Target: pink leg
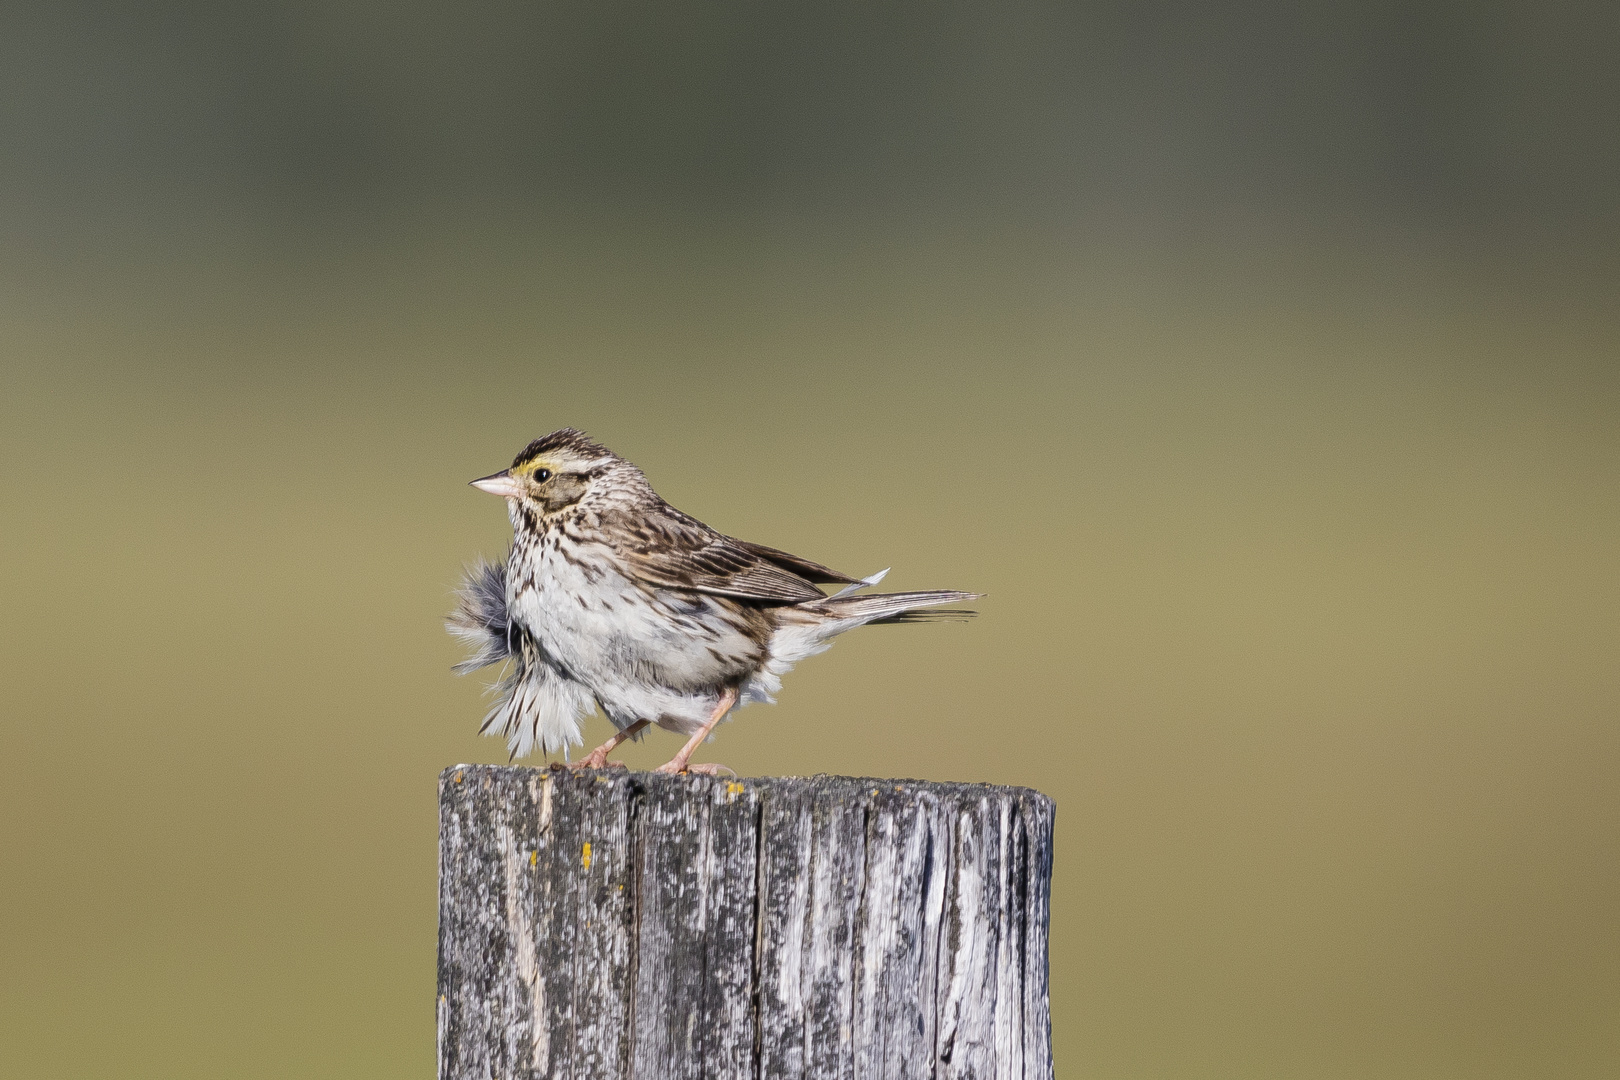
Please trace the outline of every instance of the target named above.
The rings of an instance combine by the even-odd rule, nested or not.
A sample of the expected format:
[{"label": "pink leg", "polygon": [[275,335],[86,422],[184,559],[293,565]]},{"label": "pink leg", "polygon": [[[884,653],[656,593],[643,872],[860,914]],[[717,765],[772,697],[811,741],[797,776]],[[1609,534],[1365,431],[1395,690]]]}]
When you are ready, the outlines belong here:
[{"label": "pink leg", "polygon": [[707,723],[695,733],[671,761],[654,771],[666,774],[678,774],[694,771],[715,775],[720,770],[731,771],[724,766],[705,764],[688,767],[689,758],[736,703],[738,696],[736,688],[728,688],[722,695]]},{"label": "pink leg", "polygon": [[624,730],[618,732],[607,742],[596,748],[578,762],[569,764],[570,769],[583,769],[626,768],[621,762],[608,762],[608,757],[621,743],[632,737],[638,732],[648,726],[649,722],[641,719]]}]

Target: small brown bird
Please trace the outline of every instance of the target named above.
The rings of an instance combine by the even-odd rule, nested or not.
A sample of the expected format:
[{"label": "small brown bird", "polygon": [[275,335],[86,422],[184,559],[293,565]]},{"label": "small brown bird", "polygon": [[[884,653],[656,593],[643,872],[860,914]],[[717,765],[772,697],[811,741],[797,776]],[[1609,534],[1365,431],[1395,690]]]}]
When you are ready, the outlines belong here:
[{"label": "small brown bird", "polygon": [[[977,598],[980,594],[955,591],[854,595],[888,572],[857,579],[785,552],[725,536],[669,505],[654,492],[640,469],[574,429],[565,428],[530,442],[508,469],[470,483],[506,499],[515,539],[505,566],[482,564],[471,572],[448,624],[451,631],[475,646],[477,653],[455,669],[464,672],[506,660],[512,663],[481,731],[505,736],[514,759],[541,747],[548,753],[581,743],[579,719],[597,703],[618,732],[573,767],[603,768],[615,747],[653,724],[691,737],[660,773],[719,772],[724,766],[689,763],[690,756],[735,705],[773,701],[783,675],[801,659],[827,649],[835,636],[858,625],[972,613],[914,610]],[[844,585],[829,597],[817,584]]]}]

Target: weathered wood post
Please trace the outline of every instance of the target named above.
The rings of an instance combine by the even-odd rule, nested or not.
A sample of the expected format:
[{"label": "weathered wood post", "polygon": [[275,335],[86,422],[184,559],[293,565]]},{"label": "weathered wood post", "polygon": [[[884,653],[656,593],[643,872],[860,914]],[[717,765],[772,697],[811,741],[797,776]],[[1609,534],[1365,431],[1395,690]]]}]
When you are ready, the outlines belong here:
[{"label": "weathered wood post", "polygon": [[441,774],[438,1048],[440,1080],[681,1080],[685,1078],[997,1078],[1051,1080],[1047,929],[1054,810],[1051,800],[1029,789],[832,777],[724,779],[459,765]]}]

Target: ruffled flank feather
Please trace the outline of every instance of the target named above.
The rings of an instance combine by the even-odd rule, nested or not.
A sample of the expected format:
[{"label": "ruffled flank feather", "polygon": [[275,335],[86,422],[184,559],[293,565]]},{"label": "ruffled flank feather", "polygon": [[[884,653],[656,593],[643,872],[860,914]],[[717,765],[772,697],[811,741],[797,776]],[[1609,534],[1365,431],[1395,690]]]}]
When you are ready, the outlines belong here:
[{"label": "ruffled flank feather", "polygon": [[504,563],[491,563],[481,560],[469,569],[462,586],[456,592],[456,608],[447,619],[446,626],[450,633],[466,644],[473,652],[467,659],[453,666],[457,674],[465,674],[489,665],[516,658],[520,651],[516,638],[518,632],[509,617],[506,598],[506,568]]},{"label": "ruffled flank feather", "polygon": [[582,743],[579,727],[580,716],[595,703],[588,689],[565,677],[544,662],[536,643],[510,618],[506,602],[506,565],[482,561],[471,567],[456,594],[457,606],[445,622],[448,630],[472,649],[472,655],[452,668],[462,675],[490,665],[508,662],[512,665],[489,690],[498,699],[485,717],[479,733],[505,737],[513,761],[541,748],[548,755]]}]

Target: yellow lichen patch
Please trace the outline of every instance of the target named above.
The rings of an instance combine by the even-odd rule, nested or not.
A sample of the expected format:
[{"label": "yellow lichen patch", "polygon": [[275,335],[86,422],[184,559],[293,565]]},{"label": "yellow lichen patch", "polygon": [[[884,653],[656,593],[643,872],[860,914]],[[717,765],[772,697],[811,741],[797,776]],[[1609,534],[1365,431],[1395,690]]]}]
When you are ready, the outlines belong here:
[{"label": "yellow lichen patch", "polygon": [[530,852],[529,863],[532,869],[537,866],[538,851],[536,850]]},{"label": "yellow lichen patch", "polygon": [[735,782],[730,782],[727,787],[728,794],[734,795],[743,794],[746,790],[743,784]]},{"label": "yellow lichen patch", "polygon": [[588,842],[584,842],[582,850],[582,864],[585,869],[589,869],[592,861],[592,845]]},{"label": "yellow lichen patch", "polygon": [[462,783],[463,777],[462,772],[458,771],[453,778],[453,782],[457,784]]}]

